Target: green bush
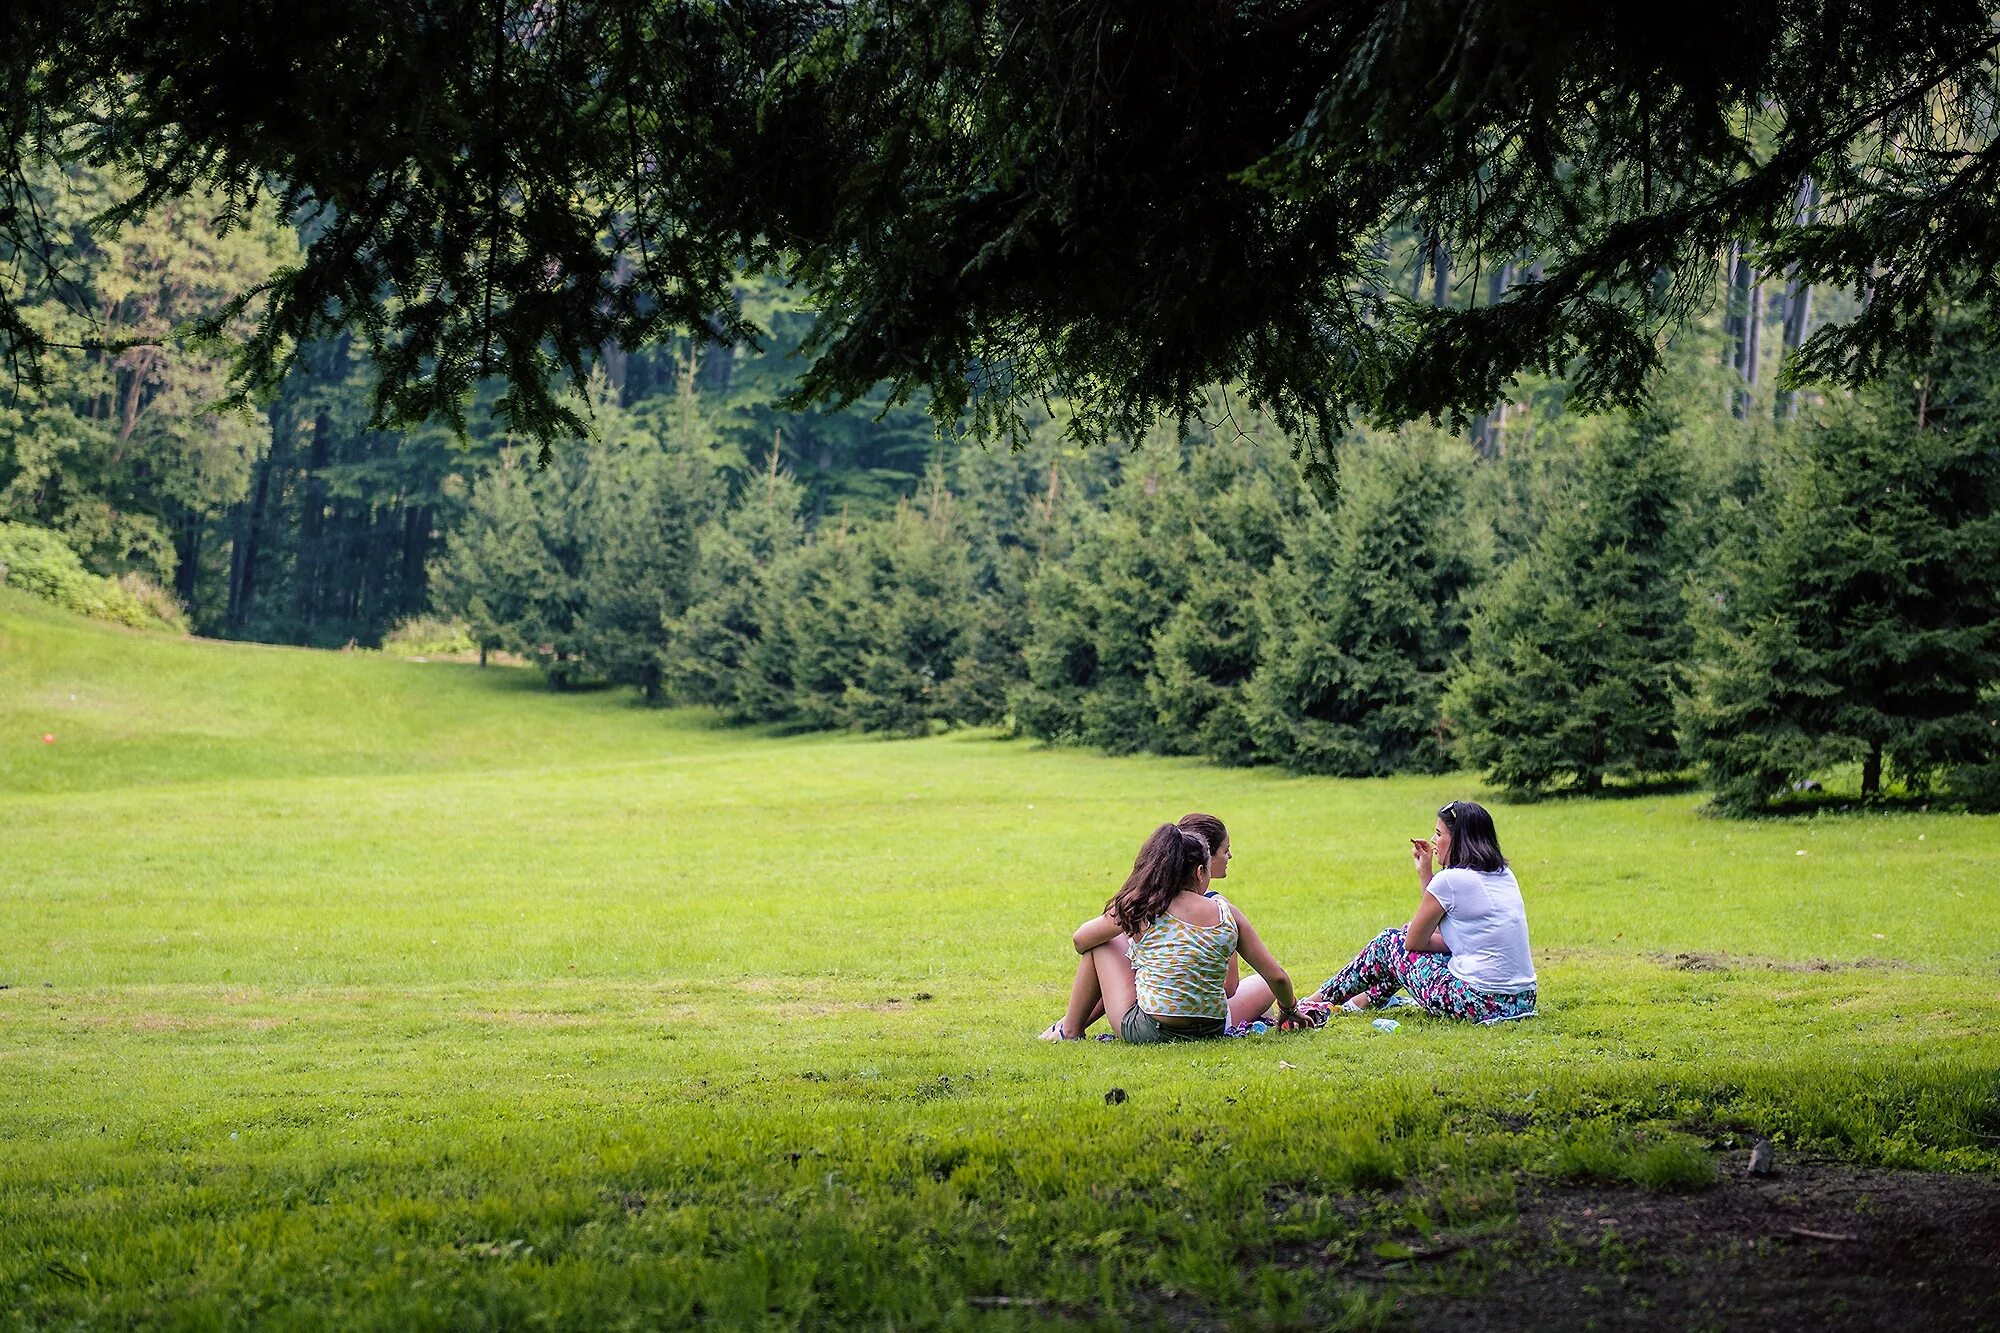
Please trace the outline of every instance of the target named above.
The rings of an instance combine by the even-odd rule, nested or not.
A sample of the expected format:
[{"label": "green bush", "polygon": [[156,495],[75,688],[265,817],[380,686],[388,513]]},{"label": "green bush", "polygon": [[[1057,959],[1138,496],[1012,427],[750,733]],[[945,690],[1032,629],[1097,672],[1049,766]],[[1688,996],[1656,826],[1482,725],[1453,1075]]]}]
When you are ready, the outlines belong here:
[{"label": "green bush", "polygon": [[17,523],[0,522],[0,564],[6,584],[50,601],[70,611],[139,628],[186,629],[178,606],[165,591],[141,576],[131,575],[122,583],[89,573],[75,552],[54,532]]},{"label": "green bush", "polygon": [[191,633],[186,609],[174,594],[147,575],[136,571],[130,571],[119,576],[114,585],[141,608],[156,623],[181,634]]},{"label": "green bush", "polygon": [[401,620],[384,636],[381,647],[384,654],[404,658],[425,658],[469,656],[477,653],[478,647],[467,625],[451,618],[432,615],[420,615]]}]

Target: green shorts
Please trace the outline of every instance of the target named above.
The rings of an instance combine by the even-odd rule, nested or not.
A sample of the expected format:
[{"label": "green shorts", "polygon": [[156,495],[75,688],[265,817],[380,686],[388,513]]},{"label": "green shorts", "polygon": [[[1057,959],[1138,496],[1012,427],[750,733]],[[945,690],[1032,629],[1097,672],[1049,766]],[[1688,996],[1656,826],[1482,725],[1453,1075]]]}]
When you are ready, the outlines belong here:
[{"label": "green shorts", "polygon": [[1163,1025],[1135,1004],[1125,1014],[1120,1025],[1121,1036],[1125,1042],[1135,1044],[1153,1044],[1206,1039],[1222,1036],[1227,1020],[1220,1018],[1192,1019],[1187,1026],[1176,1027]]}]

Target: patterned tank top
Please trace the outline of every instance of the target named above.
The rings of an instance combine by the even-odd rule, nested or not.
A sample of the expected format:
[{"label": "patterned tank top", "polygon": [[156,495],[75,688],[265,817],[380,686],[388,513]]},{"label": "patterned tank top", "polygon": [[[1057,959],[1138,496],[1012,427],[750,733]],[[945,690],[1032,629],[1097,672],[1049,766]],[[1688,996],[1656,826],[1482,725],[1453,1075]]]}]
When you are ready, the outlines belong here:
[{"label": "patterned tank top", "polygon": [[1225,976],[1228,963],[1240,942],[1234,915],[1227,901],[1216,895],[1209,899],[1219,908],[1220,922],[1207,926],[1193,925],[1169,914],[1161,914],[1134,941],[1130,950],[1139,1009],[1153,1016],[1224,1019],[1228,1016]]}]

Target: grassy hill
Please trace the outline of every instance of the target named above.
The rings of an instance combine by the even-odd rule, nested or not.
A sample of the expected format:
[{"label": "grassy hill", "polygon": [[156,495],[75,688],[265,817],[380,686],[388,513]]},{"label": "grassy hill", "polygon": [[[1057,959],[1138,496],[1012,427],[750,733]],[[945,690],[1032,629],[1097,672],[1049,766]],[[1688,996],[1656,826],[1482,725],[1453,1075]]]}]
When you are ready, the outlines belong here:
[{"label": "grassy hill", "polygon": [[1482,1266],[1542,1189],[1576,1180],[1604,1188],[1703,1189],[1751,1135],[1848,1163],[1990,1173],[2000,1166],[1999,820],[1918,811],[1734,824],[1702,817],[1695,796],[1494,807],[1522,881],[1542,979],[1543,1017],[1492,1031],[1406,1020],[1392,1035],[1348,1019],[1321,1033],[1167,1049],[1032,1040],[1060,1008],[1070,929],[1101,904],[1154,824],[1200,808],[1231,824],[1237,867],[1223,886],[1307,986],[1384,925],[1407,917],[1413,891],[1403,842],[1465,779],[1355,782],[1105,757],[976,735],[911,742],[771,736],[650,710],[617,693],[554,696],[530,672],[210,643],[73,620],[0,588],[0,1319],[32,1326],[593,1327],[739,1325],[1413,1322],[1423,1307],[1378,1271],[1449,1251],[1458,1257],[1422,1274],[1439,1292],[1494,1280]]}]

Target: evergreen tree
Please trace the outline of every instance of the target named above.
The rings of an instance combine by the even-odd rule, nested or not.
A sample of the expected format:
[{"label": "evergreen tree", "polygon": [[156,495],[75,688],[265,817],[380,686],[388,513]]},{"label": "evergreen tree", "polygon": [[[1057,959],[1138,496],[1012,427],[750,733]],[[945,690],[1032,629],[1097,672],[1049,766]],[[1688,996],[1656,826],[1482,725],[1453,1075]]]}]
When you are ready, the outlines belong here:
[{"label": "evergreen tree", "polygon": [[705,462],[674,441],[650,439],[641,435],[614,442],[594,453],[581,515],[588,531],[581,572],[584,652],[592,671],[613,682],[635,685],[651,704],[664,700],[663,651],[667,648],[669,627],[687,607],[697,549],[696,522],[709,504],[713,483]]},{"label": "evergreen tree", "polygon": [[1626,777],[1673,772],[1682,766],[1674,731],[1674,711],[1691,643],[1683,592],[1687,561],[1682,537],[1687,474],[1669,422],[1655,414],[1600,423],[1581,440],[1577,470],[1551,507],[1533,547],[1506,567],[1472,616],[1465,663],[1454,675],[1445,707],[1464,757],[1492,780],[1518,790],[1543,790],[1566,782],[1595,791],[1607,775]]},{"label": "evergreen tree", "polygon": [[[814,729],[837,729],[847,726],[846,695],[869,643],[873,586],[865,537],[850,524],[842,523],[819,529],[805,544],[774,560],[760,589],[755,611],[765,631],[749,653],[749,665],[763,680],[773,707],[762,718]],[[788,680],[790,689],[781,695],[775,687]]]},{"label": "evergreen tree", "polygon": [[1282,550],[1284,526],[1302,489],[1283,443],[1245,436],[1233,447],[1211,444],[1189,457],[1189,485],[1178,494],[1189,512],[1179,550],[1185,569],[1185,591],[1154,634],[1147,690],[1161,735],[1178,738],[1175,748],[1231,763],[1250,762],[1256,749],[1244,709],[1243,689],[1258,661],[1258,627],[1254,596],[1257,584]]},{"label": "evergreen tree", "polygon": [[971,726],[1022,722],[1012,714],[1013,699],[1027,683],[1026,649],[1032,634],[1030,590],[1041,570],[1063,563],[1075,546],[1084,517],[1101,499],[1116,461],[1104,450],[1081,455],[1063,448],[1052,423],[1044,422],[1022,450],[962,449],[951,458],[957,529],[962,533],[973,585],[960,656],[944,689],[946,715]]},{"label": "evergreen tree", "polygon": [[520,628],[528,622],[531,591],[528,572],[540,559],[540,539],[527,470],[532,464],[511,453],[474,488],[465,518],[449,535],[433,575],[436,604],[447,613],[464,619],[484,661],[491,650],[514,647],[524,641]]},{"label": "evergreen tree", "polygon": [[[1201,410],[1205,385],[1240,378],[1250,396],[1327,440],[1354,406],[1381,420],[1483,411],[1522,370],[1572,362],[1585,400],[1638,395],[1657,362],[1659,326],[1700,301],[1689,275],[1732,238],[1767,240],[1757,262],[1798,282],[1842,282],[1873,265],[1867,317],[1825,329],[1800,351],[1808,368],[1863,373],[1924,335],[1931,291],[1947,274],[2000,269],[2000,182],[1991,168],[1991,87],[2000,64],[1989,4],[1708,6],[1391,4],[1075,6],[1070,0],[580,5],[524,0],[293,0],[282,13],[240,0],[12,5],[0,50],[0,189],[13,205],[24,170],[58,151],[130,168],[147,199],[215,185],[339,211],[339,222],[272,286],[272,315],[245,360],[253,376],[340,326],[366,331],[386,369],[384,403],[394,417],[462,419],[461,387],[500,367],[513,428],[549,445],[578,433],[564,393],[592,357],[683,330],[747,339],[737,264],[785,259],[818,319],[804,344],[805,394],[825,403],[928,389],[939,421],[1005,434],[1028,403],[1068,394],[1079,434],[1100,439]],[[1384,300],[1391,282],[1378,240],[1416,230],[1432,304]],[[1527,248],[1547,269],[1495,303],[1463,309],[1469,274]],[[43,282],[0,283],[0,356],[42,348],[18,308]],[[43,250],[46,219],[33,207],[0,208],[0,257]],[[1801,175],[1815,179],[1817,207],[1799,206]]]},{"label": "evergreen tree", "polygon": [[1412,432],[1400,446],[1367,436],[1342,451],[1342,498],[1334,511],[1312,505],[1285,530],[1284,552],[1256,594],[1260,659],[1244,690],[1244,714],[1260,755],[1302,771],[1358,776],[1408,770],[1441,771],[1449,759],[1440,710],[1443,677],[1465,637],[1463,598],[1480,570],[1479,544],[1467,516],[1464,489],[1471,458],[1452,463],[1436,431]]},{"label": "evergreen tree", "polygon": [[1030,634],[1024,653],[1028,679],[1013,695],[1014,713],[1029,734],[1060,742],[1097,746],[1115,754],[1146,750],[1176,753],[1192,748],[1188,736],[1163,730],[1147,683],[1153,667],[1153,638],[1185,593],[1188,573],[1186,514],[1177,494],[1185,484],[1176,458],[1158,448],[1129,460],[1106,508],[1089,515],[1073,551],[1064,561],[1043,566],[1030,590]]},{"label": "evergreen tree", "polygon": [[1919,792],[1946,778],[1990,773],[2000,749],[1993,693],[2000,680],[2000,383],[1987,341],[1969,316],[1959,315],[1942,326],[1937,350],[1925,363],[1869,389],[1791,439],[1773,488],[1774,518],[1765,532],[1749,534],[1733,577],[1701,605],[1699,674],[1685,718],[1694,754],[1705,762],[1720,805],[1740,811],[1765,804],[1797,780],[1858,759],[1864,796],[1880,793],[1886,775]]},{"label": "evergreen tree", "polygon": [[449,539],[441,585],[449,591],[448,611],[467,618],[481,646],[501,647],[535,659],[553,689],[566,689],[583,679],[588,642],[586,565],[590,547],[588,492],[590,452],[580,447],[559,451],[549,467],[538,469],[524,460],[509,458],[477,486],[466,524]]},{"label": "evergreen tree", "polygon": [[789,557],[804,541],[799,488],[776,467],[775,455],[772,470],[750,481],[737,501],[700,531],[686,610],[666,619],[661,655],[663,684],[676,700],[719,707],[731,721],[770,720],[787,715],[791,684],[786,654],[763,652],[759,646],[778,629],[760,614],[769,603],[764,590],[773,564]]},{"label": "evergreen tree", "polygon": [[1094,634],[1087,606],[1087,582],[1065,564],[1052,564],[1038,571],[1030,584],[1029,631],[1022,648],[1025,677],[1008,695],[1010,713],[1025,734],[1058,743],[1083,744],[1081,705],[1097,680],[1098,664]]},{"label": "evergreen tree", "polygon": [[862,730],[902,735],[923,735],[934,721],[952,721],[949,690],[963,650],[973,598],[972,573],[959,526],[955,500],[935,475],[916,504],[905,503],[888,519],[871,524],[861,535],[862,619],[866,631],[858,661],[853,664],[841,706],[846,723]]}]

